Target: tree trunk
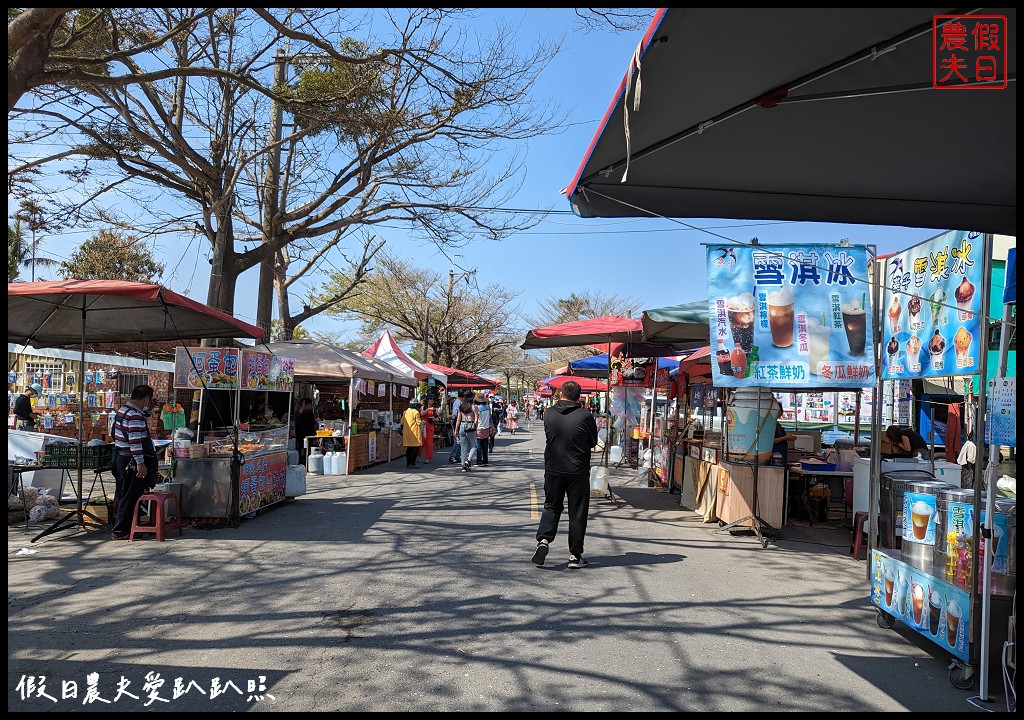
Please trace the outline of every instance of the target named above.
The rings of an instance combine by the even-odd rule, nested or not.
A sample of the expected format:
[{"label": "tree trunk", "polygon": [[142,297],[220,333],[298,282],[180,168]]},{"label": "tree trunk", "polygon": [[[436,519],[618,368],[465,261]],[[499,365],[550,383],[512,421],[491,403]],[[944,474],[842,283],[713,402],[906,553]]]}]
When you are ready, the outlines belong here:
[{"label": "tree trunk", "polygon": [[233,224],[229,214],[218,218],[218,225],[213,245],[212,264],[207,304],[226,313],[234,315],[234,300],[238,271],[234,249]]},{"label": "tree trunk", "polygon": [[281,340],[292,340],[295,326],[290,310],[287,280],[287,265],[281,253],[276,253],[273,260],[274,288],[277,294],[279,320],[281,324]]},{"label": "tree trunk", "polygon": [[269,260],[260,264],[260,272],[256,314],[256,325],[263,329],[269,341],[270,337],[274,298],[276,286],[275,271]]}]

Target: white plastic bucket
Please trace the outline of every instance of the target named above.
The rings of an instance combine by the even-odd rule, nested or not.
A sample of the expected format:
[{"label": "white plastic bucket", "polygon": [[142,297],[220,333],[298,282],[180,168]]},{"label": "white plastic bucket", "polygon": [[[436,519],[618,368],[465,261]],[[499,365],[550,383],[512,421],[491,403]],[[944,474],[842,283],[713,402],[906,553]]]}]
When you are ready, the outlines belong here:
[{"label": "white plastic bucket", "polygon": [[621,461],[622,455],[622,449],[620,445],[610,446],[609,453],[609,462],[613,463],[617,463]]},{"label": "white plastic bucket", "polygon": [[728,429],[728,450],[730,458],[740,460],[757,460],[763,462],[771,461],[777,417],[775,406],[776,401],[770,390],[762,388],[742,388],[736,391],[726,410]]},{"label": "white plastic bucket", "polygon": [[590,486],[592,491],[607,494],[609,489],[606,468],[602,466],[596,466],[591,468],[590,473]]}]

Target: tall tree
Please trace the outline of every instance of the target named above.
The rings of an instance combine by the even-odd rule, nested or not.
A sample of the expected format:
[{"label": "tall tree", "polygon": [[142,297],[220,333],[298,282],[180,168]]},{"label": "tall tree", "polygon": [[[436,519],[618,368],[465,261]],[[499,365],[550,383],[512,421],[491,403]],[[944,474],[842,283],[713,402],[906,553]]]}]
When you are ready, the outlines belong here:
[{"label": "tall tree", "polygon": [[[136,35],[144,28],[154,39],[145,54],[117,53],[108,60],[147,80],[130,89],[108,85],[36,88],[36,104],[20,113],[20,119],[39,124],[28,143],[59,127],[69,147],[46,159],[27,158],[8,175],[24,176],[48,161],[76,164],[66,177],[89,185],[84,203],[63,209],[66,217],[75,217],[105,193],[125,193],[125,178],[150,183],[164,194],[169,190],[196,208],[196,214],[162,219],[190,232],[197,227],[210,243],[212,269],[207,303],[230,313],[234,309],[236,281],[241,273],[265,263],[273,268],[283,332],[345,298],[320,293],[294,314],[290,306],[297,277],[323,271],[340,242],[357,240],[349,254],[349,270],[368,265],[381,241],[365,230],[382,223],[399,224],[433,243],[456,245],[473,238],[499,239],[538,222],[539,213],[504,214],[492,211],[510,197],[521,177],[517,143],[553,129],[552,104],[530,94],[538,74],[557,50],[557,45],[520,53],[516,32],[499,32],[492,44],[474,51],[456,23],[472,16],[463,10],[401,9],[374,11],[373,24],[340,8],[290,10],[240,9],[139,9],[135,15]],[[273,50],[290,38],[289,57],[317,59],[283,88],[275,83]],[[269,128],[277,102],[292,121],[280,140]],[[514,149],[503,168],[487,173],[484,166],[498,148]],[[112,181],[94,180],[95,166],[117,170],[122,176]],[[387,24],[388,40],[355,40],[356,32],[382,31]],[[190,68],[190,74],[146,72],[155,67]]]},{"label": "tall tree", "polygon": [[[414,357],[424,358],[423,348],[426,341],[428,358],[432,362],[473,372],[494,370],[502,367],[506,351],[522,339],[516,325],[518,293],[498,285],[482,287],[449,282],[451,276],[415,265],[381,252],[374,268],[357,292],[328,313],[338,317],[359,319],[361,337],[376,337],[385,329],[392,330],[397,341],[412,341]],[[344,287],[351,283],[344,274],[334,274],[323,292],[331,294],[335,286]]]},{"label": "tall tree", "polygon": [[74,251],[69,259],[61,263],[59,273],[64,279],[96,279],[156,283],[166,267],[163,263],[155,261],[150,250],[144,246],[138,237],[114,229],[106,229],[100,231],[85,241]]},{"label": "tall tree", "polygon": [[[9,279],[13,281],[20,276],[20,268],[26,266],[30,269],[30,280],[38,280],[37,270],[42,267],[53,267],[58,264],[55,259],[44,256],[41,252],[42,236],[37,236],[37,232],[50,230],[50,226],[40,205],[33,200],[23,199],[15,216],[15,226],[9,225]],[[26,231],[30,232],[30,237],[25,236]]]}]

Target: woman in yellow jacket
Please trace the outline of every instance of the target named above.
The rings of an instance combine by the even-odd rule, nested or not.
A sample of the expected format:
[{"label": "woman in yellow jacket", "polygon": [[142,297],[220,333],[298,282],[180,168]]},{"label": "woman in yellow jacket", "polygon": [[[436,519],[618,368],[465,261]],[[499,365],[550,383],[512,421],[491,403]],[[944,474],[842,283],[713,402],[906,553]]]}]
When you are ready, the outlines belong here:
[{"label": "woman in yellow jacket", "polygon": [[419,400],[414,398],[410,401],[408,409],[402,414],[402,423],[403,445],[406,449],[407,468],[415,468],[417,455],[422,444],[422,422],[419,410],[420,404]]}]

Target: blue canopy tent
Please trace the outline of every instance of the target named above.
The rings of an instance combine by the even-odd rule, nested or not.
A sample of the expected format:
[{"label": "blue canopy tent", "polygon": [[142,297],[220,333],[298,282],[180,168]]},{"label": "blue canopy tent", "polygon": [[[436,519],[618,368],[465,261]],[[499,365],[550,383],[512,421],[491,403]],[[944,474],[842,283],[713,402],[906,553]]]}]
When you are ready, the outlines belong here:
[{"label": "blue canopy tent", "polygon": [[[580,359],[569,363],[568,367],[570,375],[597,378],[604,378],[608,375],[609,357],[606,353]],[[658,369],[667,369],[671,372],[679,367],[679,361],[668,357],[658,357]]]}]

